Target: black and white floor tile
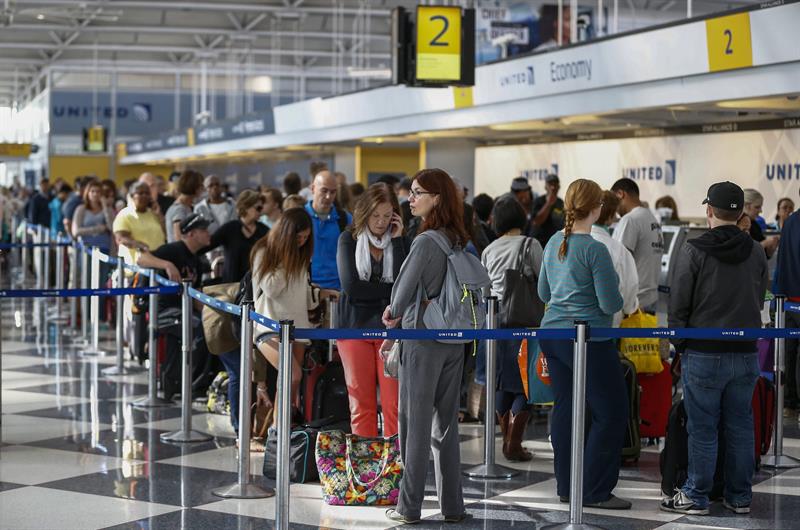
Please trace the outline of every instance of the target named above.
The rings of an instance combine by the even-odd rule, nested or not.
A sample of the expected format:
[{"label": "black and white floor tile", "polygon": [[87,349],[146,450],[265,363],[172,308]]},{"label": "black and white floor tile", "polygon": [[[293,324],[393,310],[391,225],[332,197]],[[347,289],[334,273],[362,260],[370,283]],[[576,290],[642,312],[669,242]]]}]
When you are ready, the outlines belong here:
[{"label": "black and white floor tile", "polygon": [[[60,327],[40,324],[45,304],[0,298],[0,323],[2,335],[2,435],[0,439],[0,529],[117,529],[257,529],[274,527],[275,498],[252,500],[220,499],[212,494],[212,489],[236,482],[237,459],[232,430],[227,417],[209,414],[197,407],[192,416],[194,429],[213,435],[212,441],[177,446],[160,441],[160,434],[180,427],[180,411],[177,407],[143,410],[133,407],[131,402],[147,393],[146,374],[117,378],[103,377],[101,369],[115,362],[112,354],[99,357],[81,356]],[[751,516],[735,516],[715,504],[709,517],[686,517],[657,510],[660,497],[657,447],[646,447],[637,465],[624,466],[616,494],[633,501],[633,510],[614,513],[585,509],[584,521],[607,529],[634,530],[672,530],[781,529],[800,528],[800,469],[777,472],[762,470],[757,475]],[[464,481],[464,492],[470,517],[457,528],[536,528],[568,521],[568,506],[557,501],[552,466],[552,453],[543,425],[532,425],[526,446],[536,454],[532,463],[512,464],[497,460],[521,472],[509,481]],[[322,501],[319,484],[303,484],[291,486],[291,528],[380,529],[396,526],[385,519],[383,508],[326,506]],[[466,424],[461,427],[461,453],[464,470],[482,462],[483,446],[481,425]],[[431,472],[420,528],[454,528],[444,523],[437,506],[433,476]],[[786,419],[785,453],[800,458],[800,432],[796,418]],[[262,457],[254,453],[250,466],[258,484],[273,485],[261,476]],[[106,331],[100,346],[113,353],[112,334]]]}]

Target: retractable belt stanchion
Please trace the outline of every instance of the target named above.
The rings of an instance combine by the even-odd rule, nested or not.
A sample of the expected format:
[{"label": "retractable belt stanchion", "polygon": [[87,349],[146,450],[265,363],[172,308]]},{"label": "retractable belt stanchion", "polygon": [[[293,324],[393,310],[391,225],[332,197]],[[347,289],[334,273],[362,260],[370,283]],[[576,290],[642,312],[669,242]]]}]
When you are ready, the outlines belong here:
[{"label": "retractable belt stanchion", "polygon": [[42,289],[50,289],[51,287],[50,277],[51,267],[51,246],[50,248],[51,238],[49,230],[44,232],[44,241],[46,245],[43,252],[43,274]]},{"label": "retractable belt stanchion", "polygon": [[[91,334],[91,342],[89,346],[80,352],[81,355],[86,356],[105,355],[106,352],[99,348],[100,305],[99,296],[92,296],[89,300],[89,310],[84,318],[86,322],[91,321],[92,325]],[[91,279],[90,284],[92,289],[98,289],[100,282],[100,250],[96,247],[92,247],[91,256]]]},{"label": "retractable belt stanchion", "polygon": [[181,298],[182,302],[182,317],[181,321],[182,331],[182,374],[181,397],[182,410],[181,429],[177,431],[161,434],[161,439],[166,442],[183,443],[202,442],[211,440],[212,436],[192,430],[192,347],[192,300],[189,293],[191,282],[184,280],[182,284]]},{"label": "retractable belt stanchion", "polygon": [[[496,340],[486,340],[486,400],[484,432],[484,463],[464,471],[464,475],[473,479],[510,479],[520,472],[495,463],[496,454],[495,442],[496,434],[495,411],[496,367]],[[487,298],[487,328],[496,329],[496,318],[498,301],[497,297],[491,296]]]},{"label": "retractable belt stanchion", "polygon": [[[107,376],[124,376],[139,373],[142,371],[139,367],[129,367],[125,365],[124,354],[124,303],[125,295],[118,295],[116,302],[116,366],[104,369],[102,373]],[[121,289],[125,287],[125,277],[124,258],[118,257],[118,269],[117,288]]]},{"label": "retractable belt stanchion", "polygon": [[[30,250],[24,245],[21,249],[21,263],[22,271],[21,278],[23,286],[24,286],[28,277],[29,261],[28,261]],[[24,229],[22,233],[22,244],[27,245],[28,241],[28,227],[25,223]]]},{"label": "retractable belt stanchion", "polygon": [[584,450],[585,404],[586,361],[588,333],[588,323],[584,321],[575,321],[576,339],[574,343],[573,376],[573,395],[571,449],[570,484],[570,506],[568,523],[546,526],[547,530],[587,530],[602,529],[602,527],[583,523],[583,484]]},{"label": "retractable belt stanchion", "polygon": [[[328,299],[329,309],[330,315],[329,322],[329,329],[336,329],[338,322],[338,305],[334,300]],[[328,362],[332,362],[334,358],[334,346],[336,342],[335,339],[330,339],[328,342]]]},{"label": "retractable belt stanchion", "polygon": [[290,523],[290,476],[289,469],[291,426],[291,387],[293,324],[292,320],[282,320],[280,324],[280,342],[278,396],[278,438],[276,476],[276,492],[277,496],[275,518],[277,530],[288,530]]},{"label": "retractable belt stanchion", "polygon": [[[74,246],[70,246],[67,251],[68,259],[70,265],[69,269],[70,273],[70,288],[77,289],[79,284],[79,262],[78,257],[80,249]],[[64,330],[64,334],[73,337],[80,335],[78,328],[78,299],[72,296],[69,300],[69,326]]]},{"label": "retractable belt stanchion", "polygon": [[[65,246],[61,245],[62,239],[61,232],[56,238],[57,246],[55,250],[55,265],[56,289],[61,290],[65,288]],[[57,297],[54,311],[49,320],[54,323],[61,324],[66,324],[69,320],[63,313],[64,306],[62,297]]]},{"label": "retractable belt stanchion", "polygon": [[[90,305],[90,298],[86,297],[82,297],[81,300],[80,318],[81,322],[81,335],[84,341],[85,345],[91,344],[89,333],[89,327],[90,313],[89,309]],[[89,255],[83,248],[79,249],[80,257],[80,262],[81,288],[86,289],[90,288],[89,279]]]},{"label": "retractable belt stanchion", "polygon": [[[250,312],[253,306],[251,302],[244,302],[241,306],[241,343],[240,352],[241,362],[240,367],[239,412],[238,483],[213,490],[212,494],[225,498],[236,498],[247,499],[273,497],[276,493],[271,489],[265,489],[252,483],[250,471],[250,445],[249,441],[251,429],[250,403],[251,399],[252,345],[253,325],[250,319]],[[238,411],[231,411],[232,415]]]},{"label": "retractable belt stanchion", "polygon": [[[782,469],[800,467],[800,461],[790,456],[783,454],[783,438],[784,434],[783,417],[783,412],[785,396],[785,384],[784,379],[786,347],[785,338],[775,338],[774,384],[776,389],[774,438],[772,444],[772,454],[766,455],[762,460],[762,465],[773,468]],[[785,329],[785,296],[776,296],[776,329]]]},{"label": "retractable belt stanchion", "polygon": [[[134,402],[134,406],[138,407],[147,408],[170,406],[174,404],[172,400],[163,399],[157,396],[157,377],[158,363],[157,340],[158,312],[158,294],[149,294],[148,352],[149,360],[148,387],[148,397],[140,399]],[[157,287],[156,272],[151,269],[149,283],[150,287]]]}]

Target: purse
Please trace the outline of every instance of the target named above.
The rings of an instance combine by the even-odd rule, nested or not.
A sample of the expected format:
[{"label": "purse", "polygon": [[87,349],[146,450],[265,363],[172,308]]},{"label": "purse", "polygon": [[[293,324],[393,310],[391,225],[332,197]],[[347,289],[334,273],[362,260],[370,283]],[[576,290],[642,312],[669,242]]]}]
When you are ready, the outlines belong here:
[{"label": "purse", "polygon": [[316,454],[317,468],[322,486],[324,502],[330,505],[371,506],[387,506],[396,505],[398,499],[403,471],[397,435],[386,438],[370,438],[347,434],[340,431],[327,431],[319,434],[317,439]]},{"label": "purse", "polygon": [[400,359],[402,348],[402,342],[399,340],[395,340],[391,348],[387,351],[381,351],[380,353],[383,363],[383,370],[386,377],[397,379],[399,376],[399,371]]},{"label": "purse", "polygon": [[514,328],[535,327],[539,325],[544,314],[544,304],[539,298],[537,292],[537,278],[534,271],[531,275],[525,274],[525,259],[530,253],[531,238],[525,237],[521,242],[515,267],[507,269],[504,274],[503,285],[503,296],[499,303],[498,320],[501,328]]}]

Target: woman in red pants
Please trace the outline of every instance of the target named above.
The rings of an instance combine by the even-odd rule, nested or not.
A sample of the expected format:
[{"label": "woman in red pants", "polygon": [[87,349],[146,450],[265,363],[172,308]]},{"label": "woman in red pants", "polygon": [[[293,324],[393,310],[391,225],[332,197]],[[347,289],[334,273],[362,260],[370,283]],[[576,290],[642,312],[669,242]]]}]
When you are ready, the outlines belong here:
[{"label": "woman in red pants", "polygon": [[[367,329],[385,328],[381,321],[382,312],[389,302],[394,281],[407,254],[407,248],[403,233],[403,224],[398,201],[392,188],[382,183],[372,184],[359,199],[354,211],[352,227],[342,233],[338,242],[337,263],[342,289],[338,302],[338,328]],[[373,437],[378,436],[377,411],[377,391],[379,386],[384,422],[382,436],[391,436],[397,433],[398,381],[384,375],[380,349],[382,339],[370,340],[338,340],[337,344],[343,365],[349,394],[352,432],[360,436]]]}]

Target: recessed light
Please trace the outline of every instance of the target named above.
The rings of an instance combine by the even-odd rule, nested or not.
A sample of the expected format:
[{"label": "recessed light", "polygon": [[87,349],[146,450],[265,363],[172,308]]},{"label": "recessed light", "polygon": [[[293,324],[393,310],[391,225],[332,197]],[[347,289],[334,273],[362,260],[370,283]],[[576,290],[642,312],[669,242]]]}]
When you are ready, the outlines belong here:
[{"label": "recessed light", "polygon": [[45,19],[45,15],[40,13],[35,17],[39,20],[43,20]]}]

